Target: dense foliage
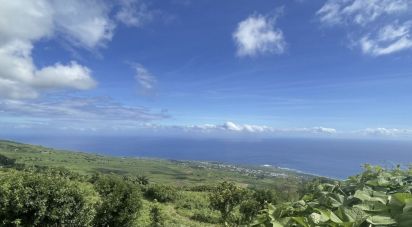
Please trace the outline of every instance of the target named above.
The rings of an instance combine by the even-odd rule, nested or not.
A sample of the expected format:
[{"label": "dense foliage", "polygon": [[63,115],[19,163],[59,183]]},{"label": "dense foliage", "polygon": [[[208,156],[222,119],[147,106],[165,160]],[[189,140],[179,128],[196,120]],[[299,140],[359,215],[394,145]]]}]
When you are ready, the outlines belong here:
[{"label": "dense foliage", "polygon": [[100,204],[100,198],[91,184],[84,182],[74,181],[54,175],[48,175],[43,173],[29,172],[25,172],[12,170],[0,173],[0,219],[2,225],[21,225],[26,226],[49,225],[53,224],[62,225],[87,226],[91,226],[96,213],[96,209]]},{"label": "dense foliage", "polygon": [[301,200],[294,202],[290,202],[274,205],[270,204],[254,222],[252,226],[349,226],[353,227],[360,226],[395,226],[408,227],[412,226],[412,170],[402,170],[399,168],[392,170],[386,170],[380,167],[374,167],[367,165],[364,172],[359,175],[351,177],[345,181],[332,184],[326,183],[313,185],[311,192],[305,195]]},{"label": "dense foliage", "polygon": [[146,190],[145,195],[148,199],[155,200],[159,202],[170,202],[175,200],[177,196],[177,194],[176,189],[170,186],[166,185],[163,185],[156,184],[149,186]]},{"label": "dense foliage", "polygon": [[141,208],[141,191],[135,185],[116,176],[104,175],[105,176],[100,175],[93,178],[93,183],[97,191],[101,197],[102,202],[98,209],[94,224],[98,226],[130,226],[134,223]]},{"label": "dense foliage", "polygon": [[226,222],[231,218],[230,216],[235,207],[240,204],[246,192],[245,190],[239,187],[232,183],[228,182],[223,182],[218,185],[210,197],[211,206],[220,212],[222,216],[222,220]]},{"label": "dense foliage", "polygon": [[345,181],[335,181],[325,178],[309,178],[294,176],[269,178],[264,176],[257,178],[248,172],[236,173],[218,165],[194,166],[186,162],[173,162],[107,157],[82,153],[61,152],[41,147],[0,141],[0,226],[185,226],[203,227],[222,226],[359,226],[412,226],[412,170],[396,169],[383,169],[379,167],[367,166],[364,172]]},{"label": "dense foliage", "polygon": [[256,217],[260,210],[262,210],[267,202],[275,202],[275,195],[273,191],[266,189],[257,189],[253,190],[240,187],[233,183],[229,182],[222,182],[216,186],[210,195],[210,204],[212,208],[220,212],[222,222],[226,225],[236,226],[239,225],[246,225],[250,224],[252,220]]},{"label": "dense foliage", "polygon": [[137,186],[117,176],[105,175],[97,175],[89,180],[86,176],[82,176],[78,174],[62,168],[54,168],[30,166],[23,167],[18,164],[18,171],[14,168],[3,168],[0,173],[0,225],[13,226],[43,226],[47,225],[68,226],[130,226],[134,223],[141,208],[141,191]]}]

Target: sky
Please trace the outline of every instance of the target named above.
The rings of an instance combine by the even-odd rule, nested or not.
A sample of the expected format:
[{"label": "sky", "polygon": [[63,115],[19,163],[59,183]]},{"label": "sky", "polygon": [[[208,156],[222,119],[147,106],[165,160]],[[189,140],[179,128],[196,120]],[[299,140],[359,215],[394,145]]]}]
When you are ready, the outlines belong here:
[{"label": "sky", "polygon": [[0,0],[0,135],[37,134],[144,135],[161,136],[174,135],[208,137],[243,136],[279,137],[284,136],[380,138],[412,139],[412,0],[229,0],[225,1],[205,0],[120,0],[116,1],[80,0],[63,1],[55,0]]}]

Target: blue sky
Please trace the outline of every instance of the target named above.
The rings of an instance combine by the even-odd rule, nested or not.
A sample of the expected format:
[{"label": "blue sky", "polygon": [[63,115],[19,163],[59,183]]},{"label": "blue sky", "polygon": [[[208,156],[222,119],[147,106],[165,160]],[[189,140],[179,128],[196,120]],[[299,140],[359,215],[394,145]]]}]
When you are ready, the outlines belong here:
[{"label": "blue sky", "polygon": [[412,0],[335,0],[255,1],[237,0],[223,1],[201,0],[129,0],[111,1],[77,0],[64,2],[55,0],[26,1],[22,0],[8,1],[0,0],[0,125],[1,134],[60,133],[151,135],[159,136],[168,135],[231,136],[241,135],[278,136],[309,136],[411,138],[412,134],[412,70]]}]

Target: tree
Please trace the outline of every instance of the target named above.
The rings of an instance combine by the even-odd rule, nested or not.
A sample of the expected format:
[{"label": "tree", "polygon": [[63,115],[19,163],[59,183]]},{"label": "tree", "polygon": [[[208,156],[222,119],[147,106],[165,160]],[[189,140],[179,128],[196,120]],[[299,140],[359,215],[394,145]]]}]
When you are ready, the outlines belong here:
[{"label": "tree", "polygon": [[54,225],[60,226],[64,225],[73,226],[91,226],[94,217],[96,213],[96,208],[99,203],[99,197],[91,184],[86,182],[72,181],[67,179],[52,175],[41,173],[11,170],[9,171],[0,173],[0,215],[1,225],[43,226]]},{"label": "tree", "polygon": [[95,226],[131,226],[136,219],[142,206],[140,189],[137,186],[129,182],[122,180],[120,177],[107,175],[105,176],[95,176],[93,179],[95,187],[102,199],[102,203],[98,210],[95,220]]},{"label": "tree", "polygon": [[210,202],[213,209],[217,210],[221,213],[222,219],[224,222],[228,221],[229,216],[236,206],[240,204],[245,194],[245,190],[241,188],[230,182],[225,181],[219,184],[213,191],[210,196]]}]

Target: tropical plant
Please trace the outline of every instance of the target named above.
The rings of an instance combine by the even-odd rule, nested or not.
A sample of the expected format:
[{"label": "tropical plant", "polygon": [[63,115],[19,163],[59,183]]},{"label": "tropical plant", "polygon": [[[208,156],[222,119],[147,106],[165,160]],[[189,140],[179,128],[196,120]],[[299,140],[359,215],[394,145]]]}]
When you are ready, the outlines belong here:
[{"label": "tropical plant", "polygon": [[333,227],[338,226],[349,226],[353,227],[362,226],[393,226],[408,227],[412,226],[412,170],[403,170],[399,168],[389,170],[376,166],[366,165],[363,173],[349,178],[348,180],[341,182],[319,184],[309,193],[300,200],[296,202],[288,202],[276,205],[268,204],[266,209],[263,210],[253,223],[252,226],[329,226]]}]

